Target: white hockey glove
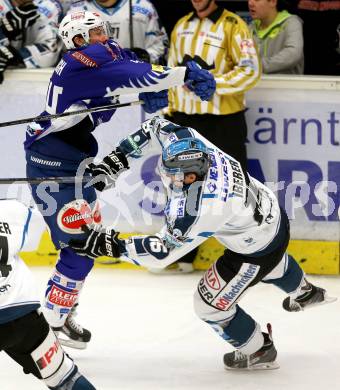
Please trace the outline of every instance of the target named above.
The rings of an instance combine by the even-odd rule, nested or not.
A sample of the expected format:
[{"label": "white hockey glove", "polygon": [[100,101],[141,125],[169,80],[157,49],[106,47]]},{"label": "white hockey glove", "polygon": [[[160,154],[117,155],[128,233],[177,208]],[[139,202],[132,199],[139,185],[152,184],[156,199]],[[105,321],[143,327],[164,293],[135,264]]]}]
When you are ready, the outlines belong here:
[{"label": "white hockey glove", "polygon": [[95,179],[93,185],[98,191],[102,191],[109,188],[114,186],[117,179],[120,173],[129,169],[129,165],[124,153],[118,150],[113,151],[103,159],[103,161],[98,164],[89,163],[87,170]]},{"label": "white hockey glove", "polygon": [[83,225],[82,229],[87,236],[84,240],[75,239],[71,239],[68,244],[79,255],[88,257],[92,259],[96,259],[97,257],[104,256],[112,257],[116,258],[120,257],[121,252],[120,249],[120,244],[123,246],[122,242],[118,238],[119,233],[112,229],[108,228],[105,229],[100,226],[96,226],[90,230],[86,225]]},{"label": "white hockey glove", "polygon": [[14,8],[6,13],[1,19],[1,28],[4,34],[9,40],[13,40],[23,33],[29,27],[33,25],[40,16],[38,12],[38,7],[32,3],[28,3]]}]

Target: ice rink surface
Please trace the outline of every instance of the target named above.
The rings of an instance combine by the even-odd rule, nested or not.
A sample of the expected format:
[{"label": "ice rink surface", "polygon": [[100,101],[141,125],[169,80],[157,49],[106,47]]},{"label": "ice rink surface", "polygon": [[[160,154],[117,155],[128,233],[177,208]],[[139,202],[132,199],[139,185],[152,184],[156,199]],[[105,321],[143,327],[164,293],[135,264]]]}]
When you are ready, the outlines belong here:
[{"label": "ice rink surface", "polygon": [[[82,294],[78,320],[92,331],[92,340],[86,350],[67,349],[76,361],[80,369],[99,390],[228,390],[305,390],[339,388],[340,378],[340,301],[299,313],[287,313],[280,307],[285,294],[273,286],[260,284],[250,289],[239,304],[259,322],[264,330],[267,322],[272,323],[274,341],[277,349],[280,369],[269,371],[230,372],[224,370],[222,362],[223,354],[232,350],[211,328],[195,317],[191,298],[202,274],[156,276],[143,271],[100,269],[93,270],[88,279]],[[23,374],[21,367],[12,362],[6,354],[0,353],[0,390],[38,390],[47,388],[32,376]],[[309,276],[309,280],[328,289],[330,295],[340,297],[340,277],[315,277]],[[49,268],[32,268],[42,291],[51,271]]]}]

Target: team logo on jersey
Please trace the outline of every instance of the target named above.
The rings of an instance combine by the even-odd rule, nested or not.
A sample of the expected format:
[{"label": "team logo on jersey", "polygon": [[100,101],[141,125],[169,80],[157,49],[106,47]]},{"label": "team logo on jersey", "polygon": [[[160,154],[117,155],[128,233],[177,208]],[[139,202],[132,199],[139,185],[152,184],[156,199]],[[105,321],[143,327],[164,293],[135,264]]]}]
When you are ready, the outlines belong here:
[{"label": "team logo on jersey", "polygon": [[97,224],[101,222],[101,214],[99,209],[99,205],[97,202],[93,211],[85,199],[73,201],[65,205],[59,212],[57,217],[57,221],[59,228],[63,231],[67,233],[74,234],[82,234],[81,226],[86,225]]},{"label": "team logo on jersey", "polygon": [[218,186],[214,183],[210,182],[207,184],[207,187],[210,193],[212,193],[216,191],[217,187]]},{"label": "team logo on jersey", "polygon": [[182,246],[185,239],[181,230],[177,228],[175,228],[172,232],[172,228],[168,226],[168,231],[165,232],[163,238],[166,243],[167,247],[172,248],[176,247],[180,247]]}]

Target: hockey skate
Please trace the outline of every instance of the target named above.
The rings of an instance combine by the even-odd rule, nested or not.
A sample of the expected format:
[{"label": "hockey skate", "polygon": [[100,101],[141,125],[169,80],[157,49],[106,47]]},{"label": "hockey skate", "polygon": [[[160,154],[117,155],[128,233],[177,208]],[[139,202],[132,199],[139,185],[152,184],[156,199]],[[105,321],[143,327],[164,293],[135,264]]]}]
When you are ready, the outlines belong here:
[{"label": "hockey skate", "polygon": [[71,310],[63,326],[58,328],[52,327],[62,345],[77,349],[86,349],[87,345],[91,338],[91,332],[84,328],[75,321],[76,312],[76,308],[78,305],[77,303]]},{"label": "hockey skate", "polygon": [[271,325],[267,324],[268,333],[262,332],[264,337],[264,345],[257,351],[252,354],[248,355],[244,354],[238,350],[224,355],[224,361],[225,369],[230,370],[267,370],[280,368],[277,362],[276,363],[277,352],[272,339],[272,332]]},{"label": "hockey skate", "polygon": [[303,294],[294,299],[290,297],[285,298],[282,304],[283,308],[287,311],[291,312],[295,312],[302,311],[308,308],[333,302],[337,300],[337,298],[328,296],[325,290],[310,283],[306,281],[307,283],[305,287],[302,287]]}]

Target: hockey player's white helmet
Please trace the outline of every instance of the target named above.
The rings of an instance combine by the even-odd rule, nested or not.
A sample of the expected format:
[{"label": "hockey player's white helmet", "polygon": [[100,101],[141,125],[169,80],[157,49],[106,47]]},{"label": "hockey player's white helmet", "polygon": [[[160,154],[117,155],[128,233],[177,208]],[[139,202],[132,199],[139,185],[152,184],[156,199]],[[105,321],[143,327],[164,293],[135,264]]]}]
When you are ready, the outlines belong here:
[{"label": "hockey player's white helmet", "polygon": [[67,49],[75,49],[76,47],[75,43],[72,41],[75,36],[81,35],[84,39],[86,43],[89,43],[90,39],[89,31],[92,29],[100,27],[103,28],[106,34],[109,35],[107,25],[101,18],[99,14],[87,11],[79,11],[66,15],[61,22],[59,28],[59,34],[63,41]]}]

